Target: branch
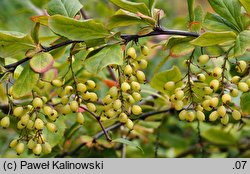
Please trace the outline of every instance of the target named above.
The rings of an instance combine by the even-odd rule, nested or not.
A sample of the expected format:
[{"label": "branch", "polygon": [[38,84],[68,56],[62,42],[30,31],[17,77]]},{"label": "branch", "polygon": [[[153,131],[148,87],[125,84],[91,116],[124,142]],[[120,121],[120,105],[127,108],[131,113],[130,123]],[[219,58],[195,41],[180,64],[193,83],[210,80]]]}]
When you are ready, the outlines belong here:
[{"label": "branch", "polygon": [[[84,42],[82,41],[76,41],[68,40],[63,42],[50,46],[51,47],[46,47],[42,46],[42,50],[37,53],[44,52],[49,52],[53,50],[61,47],[66,46],[70,44],[75,43]],[[7,71],[12,72],[14,72],[17,66],[18,66],[31,59],[33,57],[25,57],[25,58],[18,61],[14,63],[7,65],[6,65],[3,67],[7,69]]]},{"label": "branch", "polygon": [[131,35],[123,34],[122,33],[121,38],[125,40],[125,44],[133,40],[136,41],[140,38],[151,36],[162,35],[173,35],[186,36],[197,37],[201,36],[197,33],[185,31],[179,30],[168,30],[158,27],[154,29],[155,30],[145,35]]},{"label": "branch", "polygon": [[[105,131],[107,133],[109,131],[114,130],[118,128],[123,124],[119,122],[114,124],[109,127],[108,127],[102,131],[101,131],[94,136],[92,142],[94,143],[98,139],[104,135],[105,135]],[[166,110],[157,111],[153,111],[143,114],[138,118],[141,119],[142,119],[142,120],[150,116],[159,114],[164,113],[170,112],[173,110],[171,109],[164,109]],[[58,157],[71,156],[77,153],[81,148],[87,144],[85,141],[84,143],[82,143],[73,150],[70,152],[64,152],[63,154],[56,156]],[[131,119],[134,120],[136,119]]]}]

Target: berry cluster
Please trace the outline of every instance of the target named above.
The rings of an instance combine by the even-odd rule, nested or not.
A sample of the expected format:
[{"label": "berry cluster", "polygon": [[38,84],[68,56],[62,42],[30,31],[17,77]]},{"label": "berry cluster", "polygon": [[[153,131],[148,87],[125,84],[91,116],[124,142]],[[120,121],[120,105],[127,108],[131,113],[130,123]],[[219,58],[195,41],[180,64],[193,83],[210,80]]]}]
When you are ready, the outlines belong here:
[{"label": "berry cluster", "polygon": [[[228,62],[227,58],[222,59],[224,62],[222,66],[218,66],[214,67],[210,70],[205,65],[211,61],[208,55],[201,55],[198,59],[196,64],[192,58],[185,60],[185,64],[188,68],[188,72],[186,76],[178,82],[170,81],[166,82],[163,88],[170,94],[168,98],[175,110],[179,111],[179,120],[185,120],[191,122],[196,119],[200,121],[209,121],[213,122],[219,120],[224,125],[228,124],[230,120],[230,114],[235,121],[241,120],[242,116],[247,115],[240,111],[239,107],[233,103],[233,98],[237,97],[243,93],[248,92],[250,87],[249,68],[249,64],[243,60],[236,62],[235,70],[238,74],[238,75],[230,77],[227,68]],[[199,69],[198,73],[192,72],[192,66]],[[185,82],[182,87],[177,87],[177,84],[181,81]]]}]

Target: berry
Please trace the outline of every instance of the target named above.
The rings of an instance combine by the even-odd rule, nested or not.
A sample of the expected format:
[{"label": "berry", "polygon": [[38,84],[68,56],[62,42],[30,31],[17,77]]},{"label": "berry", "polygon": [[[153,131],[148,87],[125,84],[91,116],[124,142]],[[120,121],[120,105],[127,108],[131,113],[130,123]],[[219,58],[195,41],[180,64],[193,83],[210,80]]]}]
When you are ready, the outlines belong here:
[{"label": "berry", "polygon": [[132,96],[136,102],[140,101],[141,100],[141,96],[140,93],[136,92],[134,92],[133,91]]},{"label": "berry", "polygon": [[228,124],[229,120],[229,117],[227,113],[225,116],[220,119],[222,120],[220,120],[223,125],[224,125]]},{"label": "berry", "polygon": [[113,101],[111,95],[106,95],[103,99],[103,103],[106,105],[111,103]]},{"label": "berry", "polygon": [[94,89],[96,87],[96,83],[92,80],[88,80],[84,83],[86,84],[88,89]]},{"label": "berry", "polygon": [[36,145],[37,143],[32,139],[31,138],[28,142],[27,147],[28,145],[28,149],[33,149]]},{"label": "berry", "polygon": [[146,79],[146,77],[143,71],[138,70],[137,72],[136,70],[136,76],[139,82],[144,82]]},{"label": "berry", "polygon": [[35,155],[39,156],[40,155],[42,151],[42,147],[41,144],[36,144],[36,145],[32,150]]},{"label": "berry", "polygon": [[247,85],[248,83],[249,89],[250,87],[250,79],[249,77],[246,81]]},{"label": "berry", "polygon": [[16,146],[18,143],[18,139],[14,139],[10,142],[9,147],[12,148],[16,147]]},{"label": "berry", "polygon": [[132,130],[134,126],[134,124],[132,120],[128,119],[125,125],[128,129]]},{"label": "berry", "polygon": [[234,88],[230,90],[230,95],[233,97],[237,97],[239,92],[237,91],[239,90]]},{"label": "berry", "polygon": [[25,127],[27,125],[30,119],[30,116],[27,114],[26,114],[22,116],[20,122],[21,120],[21,122]]},{"label": "berry", "polygon": [[111,97],[116,98],[118,95],[118,90],[116,86],[114,86],[110,88],[108,93],[109,93]]},{"label": "berry", "polygon": [[141,53],[145,56],[147,56],[149,53],[149,48],[146,46],[141,46]]},{"label": "berry", "polygon": [[86,92],[87,90],[87,89],[86,85],[82,83],[78,83],[77,86],[77,91],[81,92],[82,93]]},{"label": "berry", "polygon": [[76,120],[78,123],[82,125],[82,123],[83,125],[85,120],[83,114],[81,113],[77,113]]},{"label": "berry", "polygon": [[201,64],[206,64],[208,62],[209,58],[209,56],[207,55],[201,55],[200,57],[199,55],[198,62]]},{"label": "berry", "polygon": [[232,115],[232,117],[236,120],[240,120],[241,118],[241,113],[239,111],[235,110],[233,110]]},{"label": "berry", "polygon": [[138,92],[141,90],[141,87],[139,83],[134,81],[131,83],[131,87],[133,91]]},{"label": "berry", "polygon": [[71,111],[70,105],[66,104],[68,105],[63,106],[61,109],[62,114],[65,115],[69,114]]},{"label": "berry", "polygon": [[124,69],[125,76],[126,75],[131,75],[133,72],[133,70],[131,66],[130,65],[126,65]]},{"label": "berry", "polygon": [[174,104],[175,109],[178,111],[182,109],[184,105],[182,101],[176,101]]},{"label": "berry", "polygon": [[179,90],[175,92],[175,96],[177,100],[182,100],[184,96],[184,91],[183,90]]},{"label": "berry", "polygon": [[105,114],[108,118],[112,118],[116,116],[116,111],[112,108],[110,109],[108,109],[105,113]]},{"label": "berry", "polygon": [[130,90],[131,87],[130,86],[127,82],[123,82],[121,85],[121,90],[124,92],[128,92],[126,91]]},{"label": "berry", "polygon": [[140,69],[146,69],[147,68],[148,62],[146,60],[142,59],[140,60],[138,60],[138,65]]},{"label": "berry", "polygon": [[114,111],[115,110],[119,110],[121,108],[122,104],[121,100],[119,99],[118,99],[114,101],[113,106]]},{"label": "berry", "polygon": [[25,147],[24,143],[21,142],[17,144],[15,149],[17,154],[18,155],[22,154],[24,151]]},{"label": "berry", "polygon": [[48,154],[51,153],[52,149],[51,145],[47,142],[45,142],[42,146],[42,151],[44,154]]},{"label": "berry", "polygon": [[219,81],[215,79],[211,81],[210,84],[210,88],[214,90],[212,91],[216,91],[218,89],[219,85]]},{"label": "berry", "polygon": [[68,87],[67,85],[64,89],[65,94],[71,94],[73,91],[74,90],[73,87],[68,85]]},{"label": "berry", "polygon": [[10,124],[10,118],[7,116],[6,116],[2,118],[0,123],[3,128],[8,128]]},{"label": "berry", "polygon": [[64,82],[63,81],[58,79],[55,79],[51,81],[51,84],[56,87],[60,87],[63,86]]},{"label": "berry", "polygon": [[180,120],[185,120],[187,116],[188,112],[186,110],[182,110],[179,114],[180,115],[178,115]]},{"label": "berry", "polygon": [[44,122],[39,118],[38,117],[35,121],[34,126],[36,130],[42,130],[44,127]]},{"label": "berry", "polygon": [[21,116],[23,113],[23,107],[16,107],[13,111],[13,115],[17,117]]},{"label": "berry", "polygon": [[129,47],[131,48],[128,48],[127,53],[127,55],[129,58],[136,59],[137,56],[136,51],[133,47]]},{"label": "berry", "polygon": [[54,133],[58,132],[57,131],[57,128],[55,124],[53,123],[48,122],[46,125],[46,126],[49,131],[49,132]]},{"label": "berry", "polygon": [[130,95],[128,95],[126,99],[128,102],[128,103],[133,104],[135,103],[135,99]]},{"label": "berry", "polygon": [[17,125],[17,129],[19,129],[20,130],[25,128],[25,125],[21,123],[23,122],[19,121],[18,121]]},{"label": "berry", "polygon": [[140,115],[142,112],[142,110],[140,106],[138,105],[133,105],[131,111],[132,109],[132,113],[135,115]]},{"label": "berry", "polygon": [[70,108],[72,112],[77,112],[79,107],[78,102],[76,101],[71,101],[70,104]]},{"label": "berry", "polygon": [[213,107],[217,107],[218,103],[219,103],[219,99],[216,97],[214,97],[210,99],[210,105]]},{"label": "berry", "polygon": [[222,102],[225,104],[229,104],[231,101],[231,96],[228,94],[223,94],[222,97]]},{"label": "berry", "polygon": [[236,67],[235,67],[237,72],[239,73],[243,73],[246,69],[247,67],[247,63],[244,61],[238,61]]},{"label": "berry", "polygon": [[239,82],[238,85],[238,89],[243,92],[247,92],[249,89],[249,87],[247,83],[243,82]]},{"label": "berry", "polygon": [[202,111],[198,111],[196,112],[197,118],[199,121],[204,121],[205,120],[205,116],[203,112]]},{"label": "berry", "polygon": [[119,121],[122,123],[126,123],[128,119],[128,117],[124,112],[120,114],[119,117]]},{"label": "berry", "polygon": [[175,82],[171,81],[170,81],[164,84],[164,90],[170,91],[173,90],[175,86]]},{"label": "berry", "polygon": [[32,104],[34,108],[39,109],[43,107],[43,102],[41,98],[36,97],[36,98],[33,99]]},{"label": "berry", "polygon": [[222,105],[223,106],[219,106],[217,109],[218,114],[222,117],[224,117],[226,114],[226,108]]},{"label": "berry", "polygon": [[197,110],[195,111],[203,111],[203,107],[201,105],[197,105],[195,109]]},{"label": "berry", "polygon": [[44,106],[43,109],[44,114],[48,116],[51,116],[53,113],[53,109],[49,106]]},{"label": "berry", "polygon": [[93,92],[89,92],[88,96],[89,94],[89,99],[91,102],[95,102],[99,99],[98,98],[97,94]]},{"label": "berry", "polygon": [[87,103],[87,105],[86,105],[89,111],[94,112],[96,111],[96,107],[95,104],[91,103]]},{"label": "berry", "polygon": [[209,87],[204,87],[203,89],[205,94],[207,94],[208,95],[213,93],[213,89],[212,89]]},{"label": "berry", "polygon": [[216,121],[219,116],[219,115],[217,111],[213,111],[209,116],[209,121]]},{"label": "berry", "polygon": [[218,78],[221,77],[222,71],[223,71],[222,68],[218,67],[215,67],[213,70],[212,75],[213,73],[213,76]]},{"label": "berry", "polygon": [[28,128],[26,129],[33,130],[34,128],[34,121],[30,120],[29,120],[26,126]]},{"label": "berry", "polygon": [[188,111],[186,116],[186,120],[189,122],[192,122],[195,118],[195,112],[193,111]]},{"label": "berry", "polygon": [[239,84],[237,83],[239,82],[241,78],[238,76],[233,76],[231,80],[231,83],[235,84]]},{"label": "berry", "polygon": [[204,74],[198,74],[197,77],[198,80],[202,82],[203,82],[207,79],[206,78]]}]

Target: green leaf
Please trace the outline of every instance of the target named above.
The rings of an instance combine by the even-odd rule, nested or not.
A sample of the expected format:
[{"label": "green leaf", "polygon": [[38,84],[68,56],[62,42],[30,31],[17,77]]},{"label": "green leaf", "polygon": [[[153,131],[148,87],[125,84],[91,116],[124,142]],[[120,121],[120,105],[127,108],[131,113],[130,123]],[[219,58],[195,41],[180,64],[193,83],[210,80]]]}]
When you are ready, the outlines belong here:
[{"label": "green leaf", "polygon": [[250,13],[250,0],[239,0],[240,2],[243,6],[247,12],[248,13]]},{"label": "green leaf", "polygon": [[187,0],[188,4],[189,19],[189,22],[193,22],[194,20],[194,0]]},{"label": "green leaf", "polygon": [[39,74],[35,73],[30,67],[29,64],[27,64],[19,77],[13,86],[13,92],[12,94],[14,98],[19,98],[24,96],[30,92],[36,84],[39,78]]},{"label": "green leaf", "polygon": [[53,0],[49,2],[47,6],[47,10],[50,15],[54,15],[59,14],[65,16],[67,16],[73,18],[80,10],[83,6],[82,5],[79,1],[80,0]]},{"label": "green leaf", "polygon": [[85,65],[87,70],[93,73],[97,73],[103,69],[105,67],[111,64],[113,64],[122,65],[123,61],[122,54],[122,50],[120,45],[111,45],[105,47],[97,53],[92,56],[86,56],[88,57],[85,61]]},{"label": "green leaf", "polygon": [[237,31],[237,28],[231,23],[220,16],[216,14],[211,13],[207,13],[204,20],[204,27],[210,30],[217,31],[231,31],[229,30]]},{"label": "green leaf", "polygon": [[223,44],[227,42],[234,41],[235,41],[236,37],[236,35],[235,33],[231,31],[226,31],[228,32],[207,32],[203,34],[199,37],[190,42],[192,43],[192,44],[200,46],[211,46],[219,44]]},{"label": "green leaf", "polygon": [[182,75],[180,69],[176,66],[172,66],[174,67],[169,70],[164,71],[157,74],[155,74],[150,83],[151,87],[163,93],[165,93],[169,94],[169,91],[165,91],[164,88],[164,84],[167,82],[172,81],[177,82],[175,87],[181,87],[183,84],[182,80],[181,82]]},{"label": "green leaf", "polygon": [[245,30],[246,26],[244,26],[241,13],[241,5],[239,2],[239,0],[209,0],[210,5],[211,5],[215,12],[225,19],[232,23],[238,30],[239,31]]},{"label": "green leaf", "polygon": [[115,142],[124,144],[138,148],[142,153],[144,153],[143,149],[138,145],[135,143],[123,138],[118,138],[114,140],[111,141],[114,142]]},{"label": "green leaf", "polygon": [[240,104],[242,111],[248,113],[249,115],[250,111],[250,106],[249,108],[250,104],[250,92],[246,92],[248,93],[243,93],[241,96],[240,100]]},{"label": "green leaf", "polygon": [[202,137],[215,144],[222,145],[236,145],[237,141],[235,137],[229,132],[225,132],[223,129],[215,128],[211,128],[205,131],[201,134],[202,136]]},{"label": "green leaf", "polygon": [[150,5],[148,5],[151,13],[152,18],[154,14],[155,3],[156,5],[156,0],[149,0],[148,4]]},{"label": "green leaf", "polygon": [[46,141],[48,141],[52,147],[53,147],[63,142],[65,137],[64,135],[65,129],[66,131],[65,117],[62,116],[58,117],[58,118],[54,124],[55,124],[57,128],[57,132],[55,133],[53,133],[49,132],[47,128],[46,129],[45,128],[43,132],[45,136]]},{"label": "green leaf", "polygon": [[117,14],[119,15],[115,15],[111,17],[108,24],[108,28],[111,29],[119,27],[127,26],[131,25],[135,25],[141,23],[145,22],[144,21],[137,17],[125,14]]},{"label": "green leaf", "polygon": [[30,36],[23,34],[24,33],[5,31],[0,31],[0,57],[6,58],[7,57],[11,57],[16,55],[20,53],[24,53],[23,54],[29,49],[31,49],[35,47],[35,46]]},{"label": "green leaf", "polygon": [[109,0],[113,3],[123,9],[129,11],[133,13],[135,13],[139,12],[145,15],[151,16],[150,15],[149,10],[145,4],[144,3],[140,3],[132,2],[125,0]]},{"label": "green leaf", "polygon": [[235,42],[234,51],[234,56],[237,57],[243,55],[250,46],[250,30],[245,30],[240,33],[238,35]]},{"label": "green leaf", "polygon": [[50,53],[45,53],[41,52],[43,53],[39,53],[32,57],[32,58],[29,63],[30,63],[30,66],[33,70],[34,71],[38,73],[43,73],[47,71],[53,66],[54,60]]},{"label": "green leaf", "polygon": [[36,23],[31,32],[31,36],[32,38],[36,45],[37,44],[39,43],[39,35],[40,23]]},{"label": "green leaf", "polygon": [[93,20],[90,20],[80,21],[66,17],[58,15],[56,15],[49,18],[49,26],[54,32],[71,40],[83,41],[87,41],[97,39],[108,37],[110,34],[107,29],[106,29],[102,23],[99,23]]}]

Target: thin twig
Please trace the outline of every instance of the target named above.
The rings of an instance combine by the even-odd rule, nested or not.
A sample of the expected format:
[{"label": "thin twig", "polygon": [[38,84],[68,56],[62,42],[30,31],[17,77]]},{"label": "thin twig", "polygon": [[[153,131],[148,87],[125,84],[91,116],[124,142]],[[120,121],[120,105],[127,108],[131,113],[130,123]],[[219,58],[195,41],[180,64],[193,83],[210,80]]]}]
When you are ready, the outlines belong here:
[{"label": "thin twig", "polygon": [[116,82],[117,82],[117,79],[115,74],[112,68],[110,67],[112,66],[107,66],[107,68],[112,79],[113,80]]}]

